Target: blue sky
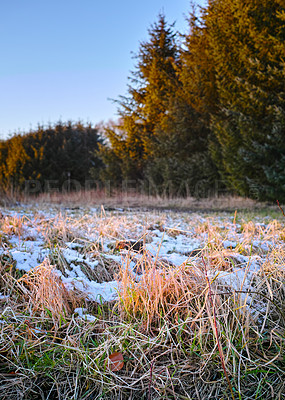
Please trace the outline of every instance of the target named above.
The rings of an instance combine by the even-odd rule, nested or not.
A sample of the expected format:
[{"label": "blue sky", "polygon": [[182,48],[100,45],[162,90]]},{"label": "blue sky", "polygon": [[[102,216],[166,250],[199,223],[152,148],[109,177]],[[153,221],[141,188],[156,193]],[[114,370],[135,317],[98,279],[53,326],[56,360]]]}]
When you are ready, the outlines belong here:
[{"label": "blue sky", "polygon": [[[164,12],[169,23],[176,21],[176,28],[182,32],[187,32],[187,24],[185,18],[190,9],[190,0],[147,0],[141,1],[133,0],[0,0],[0,48],[1,52],[0,75],[0,140],[17,131],[28,131],[39,123],[43,124],[69,120],[97,123],[103,120],[115,119],[117,106],[110,100],[126,93],[127,79],[135,63],[130,52],[137,52],[140,42],[148,39],[147,31],[151,24],[155,22],[159,13]],[[199,0],[195,3],[204,3]]]}]

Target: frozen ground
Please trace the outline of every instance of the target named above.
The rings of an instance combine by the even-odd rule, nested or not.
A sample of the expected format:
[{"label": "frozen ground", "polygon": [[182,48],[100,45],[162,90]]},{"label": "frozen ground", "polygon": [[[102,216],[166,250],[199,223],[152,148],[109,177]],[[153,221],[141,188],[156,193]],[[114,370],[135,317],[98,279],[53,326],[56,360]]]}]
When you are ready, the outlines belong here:
[{"label": "frozen ground", "polygon": [[[254,285],[255,277],[266,269],[271,262],[284,271],[284,250],[285,230],[281,215],[279,223],[267,217],[242,218],[238,215],[222,214],[209,216],[201,214],[189,213],[124,211],[118,210],[107,212],[102,208],[97,209],[93,208],[85,209],[51,208],[43,210],[31,209],[23,206],[15,209],[2,209],[0,223],[0,261],[12,263],[18,269],[26,272],[39,265],[47,258],[54,267],[68,288],[76,288],[86,293],[91,301],[108,301],[116,298],[119,281],[117,273],[121,266],[132,269],[138,280],[142,271],[138,267],[141,258],[146,252],[158,269],[162,266],[172,268],[185,264],[193,264],[202,269],[201,253],[206,260],[209,276],[216,282],[221,282],[234,290],[249,291]],[[129,247],[130,242],[140,244],[139,252]],[[245,302],[251,302],[250,295],[244,294]]]}]

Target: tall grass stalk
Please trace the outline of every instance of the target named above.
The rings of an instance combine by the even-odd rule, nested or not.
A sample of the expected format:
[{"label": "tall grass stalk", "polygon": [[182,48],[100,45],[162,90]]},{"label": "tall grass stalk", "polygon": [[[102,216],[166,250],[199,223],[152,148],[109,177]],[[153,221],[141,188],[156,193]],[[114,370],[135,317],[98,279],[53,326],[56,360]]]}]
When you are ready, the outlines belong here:
[{"label": "tall grass stalk", "polygon": [[224,356],[219,337],[221,335],[219,335],[217,323],[216,308],[213,298],[213,297],[210,280],[209,279],[207,270],[207,266],[203,256],[201,256],[204,267],[205,275],[208,287],[209,294],[209,298],[211,305],[213,313],[213,322],[215,335],[218,348],[221,360],[222,367],[231,393],[232,399],[235,400],[233,389],[226,369]]}]

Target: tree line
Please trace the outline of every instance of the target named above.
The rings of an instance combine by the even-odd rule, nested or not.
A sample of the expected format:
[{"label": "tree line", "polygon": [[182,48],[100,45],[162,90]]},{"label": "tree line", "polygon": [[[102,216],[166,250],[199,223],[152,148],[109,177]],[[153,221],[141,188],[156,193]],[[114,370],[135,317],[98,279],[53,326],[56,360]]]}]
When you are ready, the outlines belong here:
[{"label": "tree line", "polygon": [[[81,180],[91,177],[120,186],[122,182],[128,180],[141,183],[145,190],[152,189],[159,193],[187,195],[207,195],[216,189],[217,183],[227,190],[240,195],[266,200],[285,200],[285,26],[285,8],[283,0],[208,0],[208,6],[190,11],[188,21],[189,31],[181,36],[162,14],[148,31],[148,40],[140,43],[135,68],[130,77],[126,95],[117,99],[119,118],[117,122],[106,124],[101,136],[95,128],[60,126],[66,145],[57,150],[57,140],[50,139],[50,145],[54,150],[49,152],[45,147],[46,131],[40,130],[26,135],[16,136],[0,144],[0,181],[2,185],[19,184],[28,177],[51,176],[57,171],[61,175],[70,169],[73,178]],[[59,127],[46,130],[59,139],[60,135],[54,133]],[[84,148],[84,140],[90,140],[88,146]],[[56,153],[62,160],[54,160]]]},{"label": "tree line", "polygon": [[38,126],[37,129],[25,134],[17,134],[5,141],[0,142],[0,181],[2,189],[7,191],[11,189],[24,190],[28,188],[30,192],[36,193],[56,189],[62,189],[69,190],[76,189],[76,185],[83,184],[89,179],[93,178],[98,174],[102,166],[102,162],[97,154],[99,144],[102,142],[98,126],[93,128],[91,124],[84,126],[81,122],[75,123],[70,122],[64,123],[60,122],[48,127]]}]

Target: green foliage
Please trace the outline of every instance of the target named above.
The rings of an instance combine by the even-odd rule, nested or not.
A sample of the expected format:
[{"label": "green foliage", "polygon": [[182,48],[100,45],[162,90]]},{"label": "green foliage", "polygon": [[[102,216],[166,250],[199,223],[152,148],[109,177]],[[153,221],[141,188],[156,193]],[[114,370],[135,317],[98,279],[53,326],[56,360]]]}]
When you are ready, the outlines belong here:
[{"label": "green foliage", "polygon": [[210,131],[201,120],[199,115],[181,94],[179,99],[178,95],[169,106],[168,112],[161,120],[160,126],[156,128],[158,133],[154,145],[156,157],[149,162],[146,168],[146,175],[151,182],[154,183],[159,192],[164,192],[167,188],[168,194],[179,195],[193,195],[196,197],[204,197],[209,195],[215,180],[218,176],[217,171],[211,159],[208,149],[208,139]]},{"label": "green foliage", "polygon": [[121,178],[142,179],[144,176],[144,171],[147,161],[153,157],[156,128],[167,109],[168,105],[169,97],[173,91],[173,86],[176,80],[175,64],[178,54],[175,42],[175,33],[173,33],[172,27],[168,27],[164,17],[161,15],[157,24],[151,27],[149,31],[150,38],[149,42],[143,42],[137,55],[138,63],[131,79],[131,84],[128,89],[129,97],[123,97],[119,100],[120,112],[121,117],[117,126],[107,127],[105,133],[108,139],[110,146],[110,151],[104,149],[101,153],[103,160],[107,165],[108,175],[113,179],[117,177],[113,175],[112,169],[113,163],[109,161],[116,159],[120,164],[120,169],[122,174]]},{"label": "green foliage", "polygon": [[0,147],[0,171],[1,185],[3,188],[7,188],[23,184],[24,180],[23,171],[25,164],[29,161],[29,157],[26,152],[23,145],[22,139],[20,135],[16,135],[11,139],[7,141],[2,141]]},{"label": "green foliage", "polygon": [[218,109],[211,114],[212,129],[219,145],[213,149],[213,155],[222,175],[227,182],[229,188],[233,188],[237,193],[261,199],[280,199],[285,200],[285,173],[284,168],[285,152],[284,141],[285,103],[284,46],[285,32],[284,15],[285,9],[281,2],[274,0],[252,0],[246,3],[240,0],[231,1],[227,0],[211,1],[204,17],[208,41],[208,51],[212,60],[211,64],[215,66],[215,82],[218,94]]},{"label": "green foliage", "polygon": [[86,180],[90,178],[90,169],[93,168],[93,173],[100,170],[102,163],[95,154],[95,150],[98,149],[98,144],[102,142],[100,138],[98,129],[94,128],[90,125],[84,127],[81,123],[73,124],[70,122],[64,124],[60,122],[54,126],[50,126],[45,129],[39,125],[38,129],[27,134],[20,135],[16,135],[7,140],[0,143],[0,184],[3,189],[15,188],[22,190],[25,186],[25,182],[30,181],[37,181],[37,190],[48,190],[53,186],[59,189],[77,189],[79,186],[84,185]]},{"label": "green foliage", "polygon": [[181,79],[182,74],[181,51],[177,43],[177,35],[172,26],[168,25],[164,16],[160,15],[157,23],[153,25],[149,31],[149,41],[142,43],[136,57],[138,61],[128,89],[128,97],[123,97],[118,101],[119,105],[120,119],[118,124],[106,127],[105,131],[108,145],[99,151],[106,168],[103,173],[103,178],[119,182],[123,179],[142,180],[147,189],[157,193],[178,194],[182,195],[195,193],[198,185],[204,184],[206,192],[218,175],[210,156],[207,141],[210,131],[202,122],[201,113],[197,112],[189,100]]}]

